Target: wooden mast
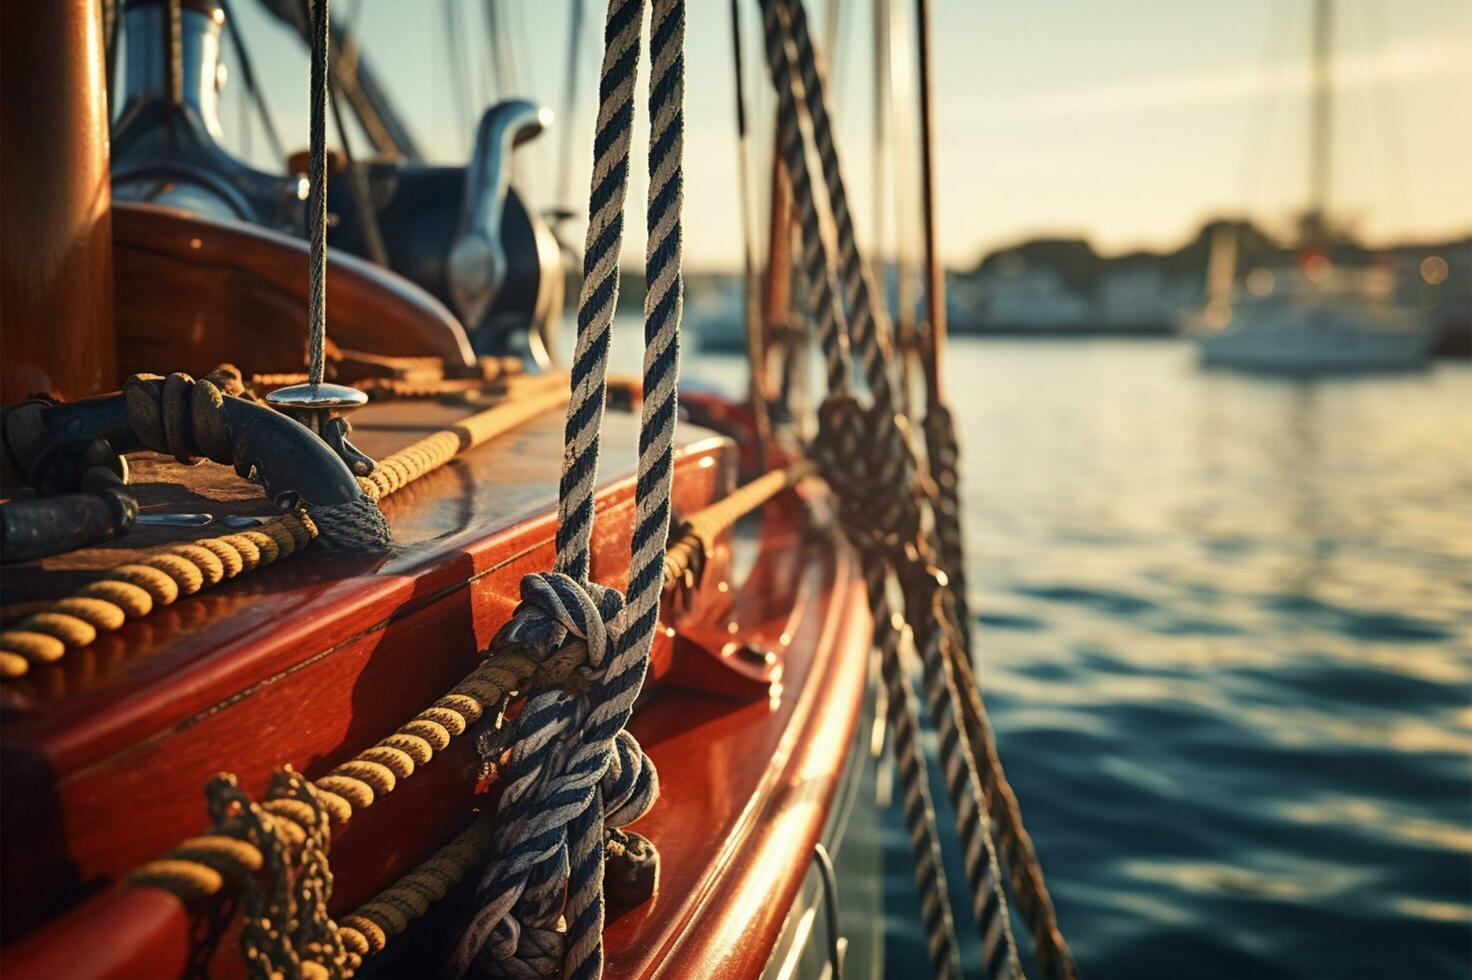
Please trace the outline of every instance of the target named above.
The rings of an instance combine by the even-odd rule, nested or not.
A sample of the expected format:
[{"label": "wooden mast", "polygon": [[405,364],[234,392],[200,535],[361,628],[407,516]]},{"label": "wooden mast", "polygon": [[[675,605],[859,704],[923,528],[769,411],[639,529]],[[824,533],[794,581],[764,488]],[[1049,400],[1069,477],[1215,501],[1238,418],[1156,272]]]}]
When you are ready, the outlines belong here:
[{"label": "wooden mast", "polygon": [[113,279],[108,117],[104,45],[98,0],[0,3],[0,33],[5,49],[0,72],[0,228],[0,403],[10,403],[40,391],[74,399],[114,388],[118,385],[113,305]]}]

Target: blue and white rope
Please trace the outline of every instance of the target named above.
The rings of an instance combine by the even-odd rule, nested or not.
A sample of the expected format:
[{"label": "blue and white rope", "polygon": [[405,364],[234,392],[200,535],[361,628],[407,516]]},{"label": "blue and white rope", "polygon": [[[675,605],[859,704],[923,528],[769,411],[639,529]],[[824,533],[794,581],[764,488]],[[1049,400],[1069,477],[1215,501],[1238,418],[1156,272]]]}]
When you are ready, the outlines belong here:
[{"label": "blue and white rope", "polygon": [[559,496],[559,523],[556,541],[557,569],[577,580],[587,580],[601,427],[606,396],[607,357],[620,282],[619,270],[634,110],[633,97],[637,74],[644,10],[643,0],[610,0],[604,34],[604,49],[594,147],[594,156],[576,340],[571,374],[572,387],[566,422],[564,460]]},{"label": "blue and white rope", "polygon": [[644,14],[643,0],[611,0],[607,17],[584,270],[560,495],[556,571],[523,581],[523,604],[493,644],[492,653],[512,645],[548,654],[568,642],[586,644],[586,694],[552,690],[533,695],[518,720],[492,861],[477,890],[480,903],[449,964],[462,974],[474,960],[494,972],[518,976],[543,964],[561,912],[567,931],[562,976],[590,980],[602,974],[603,867],[607,830],[639,819],[658,796],[658,774],[626,727],[642,687],[658,616],[670,515],[682,297],[683,108],[685,0],[654,0],[651,21],[650,143],[644,370],[635,517],[627,595],[588,582],[600,429],[606,392],[607,353],[617,292],[635,88]]}]

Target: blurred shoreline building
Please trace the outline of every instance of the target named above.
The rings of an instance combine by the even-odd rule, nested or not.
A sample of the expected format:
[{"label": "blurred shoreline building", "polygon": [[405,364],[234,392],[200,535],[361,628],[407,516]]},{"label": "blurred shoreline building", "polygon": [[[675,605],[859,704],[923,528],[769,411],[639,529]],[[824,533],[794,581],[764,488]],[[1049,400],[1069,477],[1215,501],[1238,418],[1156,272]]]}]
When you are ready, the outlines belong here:
[{"label": "blurred shoreline building", "polygon": [[[1040,238],[1000,249],[984,257],[974,269],[951,275],[950,309],[951,329],[958,334],[1038,336],[1092,336],[1167,335],[1177,333],[1179,323],[1204,305],[1211,241],[1225,228],[1237,241],[1238,254],[1231,288],[1262,297],[1287,283],[1282,270],[1293,268],[1304,259],[1296,247],[1277,241],[1247,220],[1217,219],[1206,222],[1188,242],[1173,251],[1101,256],[1083,239]],[[1438,325],[1437,353],[1465,356],[1472,351],[1472,236],[1441,242],[1400,244],[1384,248],[1369,248],[1342,234],[1324,249],[1325,257],[1338,269],[1361,271],[1381,282],[1386,295],[1397,302],[1427,310]]]}]

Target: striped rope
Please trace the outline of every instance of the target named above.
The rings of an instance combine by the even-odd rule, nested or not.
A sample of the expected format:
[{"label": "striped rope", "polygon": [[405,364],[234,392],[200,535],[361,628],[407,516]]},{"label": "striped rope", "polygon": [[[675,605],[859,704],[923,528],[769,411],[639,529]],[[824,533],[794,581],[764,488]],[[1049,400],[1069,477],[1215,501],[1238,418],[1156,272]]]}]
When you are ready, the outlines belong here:
[{"label": "striped rope", "polygon": [[822,232],[800,126],[796,95],[790,82],[785,42],[775,7],[763,2],[766,54],[778,100],[779,149],[786,165],[801,233],[802,247],[800,279],[808,292],[810,308],[816,319],[817,332],[824,356],[829,391],[843,391],[848,388],[850,350],[847,324],[838,300],[837,285],[827,244]]},{"label": "striped rope", "polygon": [[653,0],[651,23],[650,142],[643,385],[635,516],[627,592],[622,595],[588,581],[597,465],[610,332],[616,300],[636,77],[644,9],[643,0],[611,0],[607,17],[588,235],[560,494],[556,572],[523,580],[523,604],[492,649],[526,643],[545,651],[570,641],[588,646],[587,693],[548,690],[533,697],[517,721],[510,782],[502,800],[492,861],[476,892],[480,906],[457,945],[449,967],[463,973],[473,961],[518,973],[546,960],[560,911],[567,925],[562,975],[580,980],[602,976],[605,844],[609,830],[639,819],[658,795],[657,773],[626,727],[643,684],[658,616],[670,519],[682,293],[683,111],[685,0]]},{"label": "striped rope", "polygon": [[565,457],[559,492],[559,520],[556,544],[557,570],[579,580],[587,578],[602,419],[606,396],[607,356],[620,283],[619,264],[628,181],[630,144],[634,111],[633,102],[644,8],[643,0],[611,0],[607,15],[587,231],[572,374],[572,393],[565,430]]},{"label": "striped rope", "polygon": [[[611,747],[629,720],[646,672],[662,594],[665,548],[669,533],[680,326],[683,298],[682,261],[683,136],[685,0],[654,0],[651,21],[650,139],[646,266],[644,381],[634,528],[626,603],[611,664],[590,696],[594,704],[582,738]],[[643,809],[617,820],[605,813],[606,795],[600,787],[587,810],[569,831],[570,871],[566,914],[571,938],[563,976],[585,980],[602,975],[604,825],[618,826],[642,814]]]},{"label": "striped rope", "polygon": [[925,435],[927,465],[935,492],[930,503],[934,519],[934,538],[941,565],[949,580],[958,628],[957,632],[962,648],[968,655],[971,651],[971,618],[964,564],[964,544],[959,496],[959,446],[951,413],[944,403],[933,399],[927,406],[923,427]]},{"label": "striped rope", "polygon": [[874,642],[881,652],[881,672],[887,695],[888,721],[893,733],[892,742],[902,784],[903,808],[931,963],[936,977],[945,980],[963,976],[942,861],[941,850],[923,753],[919,745],[918,711],[901,659],[900,635],[887,593],[889,574],[884,560],[866,556],[864,567],[869,602],[874,622]]},{"label": "striped rope", "polygon": [[[838,249],[838,264],[851,340],[876,407],[876,414],[886,420],[895,416],[899,410],[891,377],[890,334],[887,312],[872,299],[878,293],[871,280],[869,268],[860,256],[832,123],[826,100],[821,60],[808,31],[805,10],[801,0],[762,0],[767,31],[781,34],[781,44],[769,43],[782,63],[786,89],[802,92],[802,113],[808,120],[820,164]],[[900,494],[909,490],[910,476],[905,470],[910,457],[901,426],[885,424],[875,434],[881,441],[882,449],[874,454],[872,480],[880,486],[897,490],[892,498],[898,507]]]},{"label": "striped rope", "polygon": [[982,773],[992,822],[997,829],[1014,900],[1033,937],[1033,950],[1044,976],[1058,980],[1074,980],[1078,975],[1077,965],[1058,925],[1056,914],[1033,843],[1023,823],[1019,802],[1005,774],[969,658],[958,644],[947,651],[963,699],[961,712],[966,737],[978,759],[988,760]]},{"label": "striped rope", "polygon": [[1009,915],[980,769],[970,743],[962,737],[955,712],[960,698],[956,677],[943,644],[956,642],[947,608],[947,588],[933,588],[931,608],[912,617],[922,635],[917,638],[922,660],[925,698],[931,719],[939,734],[939,754],[948,793],[956,812],[956,823],[973,904],[973,915],[982,939],[984,963],[989,977],[1004,977],[1022,980]]},{"label": "striped rope", "polygon": [[[789,106],[800,100],[821,167],[834,230],[848,326],[874,404],[868,417],[868,450],[857,467],[841,446],[854,440],[853,433],[829,432],[840,452],[824,466],[849,512],[847,524],[860,524],[854,518],[868,518],[856,531],[869,547],[886,540],[880,564],[910,565],[914,559],[900,559],[895,545],[903,545],[913,504],[912,461],[904,423],[899,420],[890,370],[890,329],[885,311],[877,305],[870,272],[860,256],[825,92],[821,60],[810,35],[802,0],[762,0],[774,84]],[[940,654],[941,631],[931,622],[923,626],[927,697],[933,721],[941,735],[946,782],[957,810],[957,832],[962,844],[977,926],[982,936],[988,977],[1020,976],[1004,892],[986,817],[981,771],[969,745],[962,745],[957,720],[961,698]],[[925,911],[933,958],[946,921]],[[926,814],[906,806],[913,841],[917,842]],[[882,590],[871,583],[871,606],[877,618],[884,610]],[[923,848],[915,842],[917,880],[927,872]],[[907,781],[914,774],[901,762],[901,777]],[[904,725],[895,723],[897,751]],[[894,628],[882,623],[877,628],[892,632]],[[842,412],[827,413],[837,421]],[[906,798],[914,794],[907,783]]]},{"label": "striped rope", "polygon": [[[866,379],[877,403],[889,407],[894,401],[890,373],[888,313],[874,304],[873,297],[876,293],[868,267],[861,261],[826,98],[821,62],[808,31],[805,10],[801,0],[762,0],[765,15],[770,19],[773,13],[783,34],[788,70],[799,72],[805,110],[810,121],[836,234],[840,275],[852,339]],[[787,42],[796,50],[787,51]]]}]

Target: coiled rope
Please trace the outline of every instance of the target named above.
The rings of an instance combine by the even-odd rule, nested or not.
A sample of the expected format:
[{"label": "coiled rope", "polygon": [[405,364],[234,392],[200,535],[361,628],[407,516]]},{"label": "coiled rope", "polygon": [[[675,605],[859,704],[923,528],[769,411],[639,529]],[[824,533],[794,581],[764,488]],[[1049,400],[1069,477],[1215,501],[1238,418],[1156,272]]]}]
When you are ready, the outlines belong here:
[{"label": "coiled rope", "polygon": [[[586,246],[560,493],[556,571],[523,579],[522,604],[492,645],[492,657],[505,648],[548,652],[570,644],[587,652],[586,693],[549,690],[533,696],[517,720],[509,781],[501,800],[491,861],[477,888],[478,909],[454,949],[449,968],[461,974],[474,962],[503,976],[542,973],[559,962],[565,978],[601,977],[605,849],[610,831],[641,817],[658,794],[655,768],[625,729],[644,679],[658,614],[670,514],[682,286],[681,235],[685,5],[682,0],[654,0],[651,19],[650,146],[643,383],[635,518],[627,593],[623,595],[588,581],[600,428],[605,399],[608,345],[619,282],[618,266],[644,8],[643,0],[612,0],[608,8]],[[560,949],[558,918],[566,921],[566,952]]]},{"label": "coiled rope", "polygon": [[[91,645],[99,634],[113,631],[159,607],[295,554],[319,535],[319,524],[305,511],[271,517],[252,530],[153,548],[127,564],[114,567],[65,598],[51,602],[0,631],[0,680],[24,676],[33,665],[55,663],[68,649]],[[568,394],[562,374],[519,381],[513,398],[422,439],[382,459],[369,477],[358,479],[365,494],[375,502],[445,464],[458,455],[514,429],[566,402]],[[170,430],[156,400],[147,396],[157,379],[138,375],[127,387],[130,418],[138,434],[160,452],[179,448],[164,436]],[[14,451],[31,444],[22,434],[40,424],[41,404],[15,408],[6,414],[6,444]],[[218,407],[216,397],[227,393],[207,378],[194,382],[185,375],[171,376],[175,391],[194,384],[189,403]],[[196,413],[188,430],[175,422],[172,431],[194,431],[196,439],[211,430],[208,412]],[[166,404],[181,404],[180,398],[165,399]]]}]

